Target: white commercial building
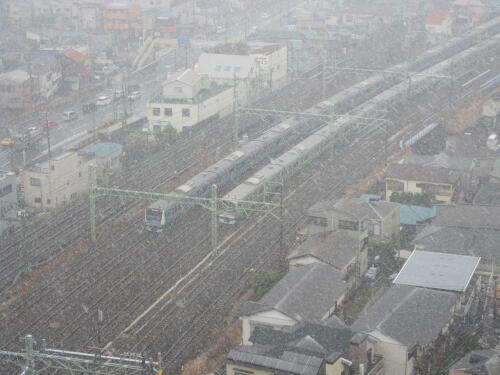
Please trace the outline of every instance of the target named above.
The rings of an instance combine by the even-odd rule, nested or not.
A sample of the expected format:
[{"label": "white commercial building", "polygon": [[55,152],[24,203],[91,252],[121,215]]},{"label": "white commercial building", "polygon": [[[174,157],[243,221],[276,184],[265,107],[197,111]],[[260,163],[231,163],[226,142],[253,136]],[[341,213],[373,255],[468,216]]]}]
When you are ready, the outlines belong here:
[{"label": "white commercial building", "polygon": [[177,131],[181,131],[185,128],[191,127],[207,119],[226,116],[233,111],[234,99],[234,89],[226,85],[204,81],[201,76],[189,69],[172,77],[164,83],[163,88],[162,96],[154,99],[148,103],[148,114],[149,130],[153,132],[159,132],[170,126]]}]

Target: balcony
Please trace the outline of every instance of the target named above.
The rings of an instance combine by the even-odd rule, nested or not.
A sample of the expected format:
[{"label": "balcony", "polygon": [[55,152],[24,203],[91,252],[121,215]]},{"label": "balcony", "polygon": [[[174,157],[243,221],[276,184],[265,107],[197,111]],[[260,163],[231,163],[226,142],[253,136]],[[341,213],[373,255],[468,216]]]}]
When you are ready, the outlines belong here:
[{"label": "balcony", "polygon": [[370,363],[367,369],[366,374],[367,375],[377,375],[381,373],[384,367],[383,357],[377,354],[373,356],[373,360],[371,364]]}]

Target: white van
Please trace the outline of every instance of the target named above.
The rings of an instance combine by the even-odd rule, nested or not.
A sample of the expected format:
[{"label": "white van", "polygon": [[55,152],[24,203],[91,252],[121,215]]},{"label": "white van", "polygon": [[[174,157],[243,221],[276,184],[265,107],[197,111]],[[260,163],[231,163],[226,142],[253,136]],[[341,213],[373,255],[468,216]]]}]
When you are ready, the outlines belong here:
[{"label": "white van", "polygon": [[74,111],[67,111],[63,113],[64,122],[65,121],[70,121],[74,120],[78,118],[78,114]]}]

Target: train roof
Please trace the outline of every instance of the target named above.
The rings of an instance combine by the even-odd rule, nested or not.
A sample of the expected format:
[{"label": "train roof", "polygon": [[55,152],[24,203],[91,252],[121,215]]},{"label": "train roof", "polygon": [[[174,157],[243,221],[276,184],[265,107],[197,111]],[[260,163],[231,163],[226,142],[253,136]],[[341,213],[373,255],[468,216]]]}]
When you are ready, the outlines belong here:
[{"label": "train roof", "polygon": [[165,200],[158,200],[149,205],[148,208],[154,209],[158,209],[162,210],[170,207],[175,204],[174,202]]}]

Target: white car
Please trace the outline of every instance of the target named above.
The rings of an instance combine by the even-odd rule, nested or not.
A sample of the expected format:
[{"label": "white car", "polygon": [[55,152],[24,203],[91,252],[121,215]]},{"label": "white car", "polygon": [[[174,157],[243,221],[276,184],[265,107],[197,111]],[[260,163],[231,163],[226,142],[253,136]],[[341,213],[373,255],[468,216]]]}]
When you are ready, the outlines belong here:
[{"label": "white car", "polygon": [[97,98],[96,103],[97,106],[105,106],[111,104],[112,100],[109,96],[101,96]]},{"label": "white car", "polygon": [[264,12],[262,13],[261,13],[260,17],[263,19],[268,19],[270,16],[268,13]]},{"label": "white car", "polygon": [[130,99],[131,100],[135,100],[141,97],[141,92],[139,91],[134,91],[132,92],[128,95],[129,100]]},{"label": "white car", "polygon": [[223,26],[217,26],[216,31],[216,33],[221,34],[226,32],[226,28]]}]

